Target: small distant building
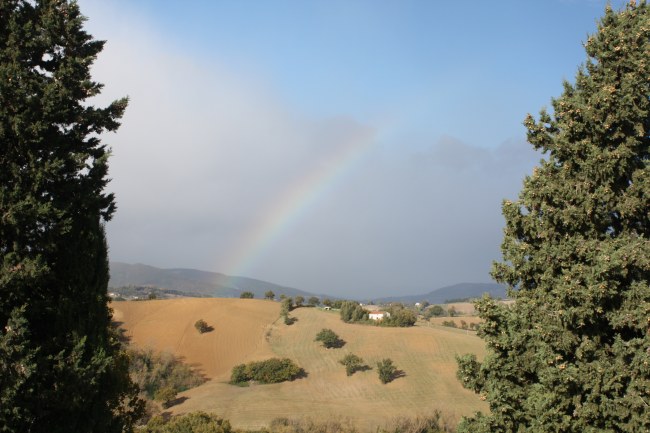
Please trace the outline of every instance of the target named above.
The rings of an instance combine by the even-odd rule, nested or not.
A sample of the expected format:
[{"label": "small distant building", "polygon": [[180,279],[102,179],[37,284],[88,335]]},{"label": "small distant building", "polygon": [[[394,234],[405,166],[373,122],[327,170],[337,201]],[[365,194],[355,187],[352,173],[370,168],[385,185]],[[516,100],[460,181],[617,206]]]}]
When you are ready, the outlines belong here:
[{"label": "small distant building", "polygon": [[382,320],[387,317],[390,317],[390,313],[383,311],[371,311],[369,314],[369,319],[377,321],[378,320]]}]

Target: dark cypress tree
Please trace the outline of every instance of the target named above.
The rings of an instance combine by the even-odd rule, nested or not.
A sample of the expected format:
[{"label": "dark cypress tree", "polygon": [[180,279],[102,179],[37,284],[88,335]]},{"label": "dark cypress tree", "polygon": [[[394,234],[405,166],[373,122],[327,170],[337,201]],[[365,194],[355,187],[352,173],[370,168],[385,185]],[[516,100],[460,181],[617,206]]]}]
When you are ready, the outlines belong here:
[{"label": "dark cypress tree", "polygon": [[102,132],[116,130],[127,103],[126,99],[117,100],[105,108],[95,108],[86,101],[100,92],[102,86],[91,80],[89,69],[104,44],[83,31],[84,18],[75,3],[64,0],[2,0],[0,4],[0,383],[0,432],[116,432],[129,430],[142,407],[135,387],[128,378],[127,361],[110,329],[110,314],[107,304],[108,261],[103,225],[115,211],[113,196],[103,192],[107,182],[107,149],[97,136]]},{"label": "dark cypress tree", "polygon": [[471,355],[459,359],[459,379],[489,403],[491,412],[463,420],[459,432],[650,432],[650,173],[648,169],[650,135],[650,14],[646,2],[632,3],[619,12],[607,8],[596,33],[584,43],[588,58],[578,72],[574,84],[565,83],[562,95],[552,101],[553,114],[542,111],[537,121],[530,116],[525,121],[530,144],[548,155],[525,181],[517,202],[504,201],[503,210],[506,221],[502,261],[492,268],[495,280],[509,284],[515,303],[508,308],[485,298],[476,305],[484,322],[479,333],[487,344],[487,355],[481,364]]}]

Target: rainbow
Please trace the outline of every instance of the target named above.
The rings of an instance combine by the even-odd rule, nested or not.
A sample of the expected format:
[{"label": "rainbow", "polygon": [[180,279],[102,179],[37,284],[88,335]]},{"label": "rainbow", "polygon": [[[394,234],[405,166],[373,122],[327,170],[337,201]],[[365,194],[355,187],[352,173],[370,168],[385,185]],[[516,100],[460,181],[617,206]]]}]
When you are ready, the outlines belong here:
[{"label": "rainbow", "polygon": [[261,217],[257,223],[246,235],[230,256],[229,263],[224,267],[225,273],[233,277],[248,275],[251,268],[259,259],[291,226],[303,216],[306,210],[322,196],[329,189],[344,177],[370,148],[374,142],[372,135],[367,133],[357,133],[345,142],[337,146],[337,151],[333,153],[315,169],[293,184],[275,199],[272,205],[261,213]]}]

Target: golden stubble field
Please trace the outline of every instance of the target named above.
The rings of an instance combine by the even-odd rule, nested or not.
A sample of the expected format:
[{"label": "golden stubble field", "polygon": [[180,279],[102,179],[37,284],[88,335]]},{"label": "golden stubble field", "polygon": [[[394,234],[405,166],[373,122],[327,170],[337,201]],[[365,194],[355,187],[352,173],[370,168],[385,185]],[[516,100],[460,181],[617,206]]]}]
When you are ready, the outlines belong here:
[{"label": "golden stubble field", "polygon": [[[174,414],[202,410],[215,413],[230,420],[234,427],[250,429],[261,427],[278,417],[348,420],[364,430],[372,430],[394,417],[430,414],[436,408],[452,419],[488,408],[474,393],[464,390],[455,377],[456,366],[455,355],[467,353],[483,354],[483,342],[472,333],[430,324],[408,328],[386,328],[342,323],[337,313],[311,308],[300,308],[290,313],[298,321],[289,327],[279,320],[279,303],[261,300],[219,299],[191,299],[112,303],[114,318],[126,329],[133,345],[170,351],[201,370],[211,381],[181,394],[186,400],[170,409]],[[273,357],[290,357],[307,371],[308,377],[279,384],[238,387],[227,384],[233,365]],[[374,364],[383,358],[390,358],[405,375],[386,385],[380,384]],[[346,377],[344,367],[337,362],[350,351],[362,357],[372,369]],[[312,340],[322,328],[332,328],[346,343],[341,349],[326,349]],[[202,318],[215,330],[201,335],[194,328],[195,321]]]}]

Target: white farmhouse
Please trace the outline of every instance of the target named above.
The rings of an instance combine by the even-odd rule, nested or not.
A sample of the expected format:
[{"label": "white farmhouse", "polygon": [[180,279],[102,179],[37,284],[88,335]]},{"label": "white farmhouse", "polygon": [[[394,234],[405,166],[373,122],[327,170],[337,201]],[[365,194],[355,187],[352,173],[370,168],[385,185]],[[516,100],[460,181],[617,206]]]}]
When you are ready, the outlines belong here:
[{"label": "white farmhouse", "polygon": [[369,314],[369,319],[374,320],[381,320],[385,318],[386,317],[390,317],[390,313],[382,311],[371,311]]}]

